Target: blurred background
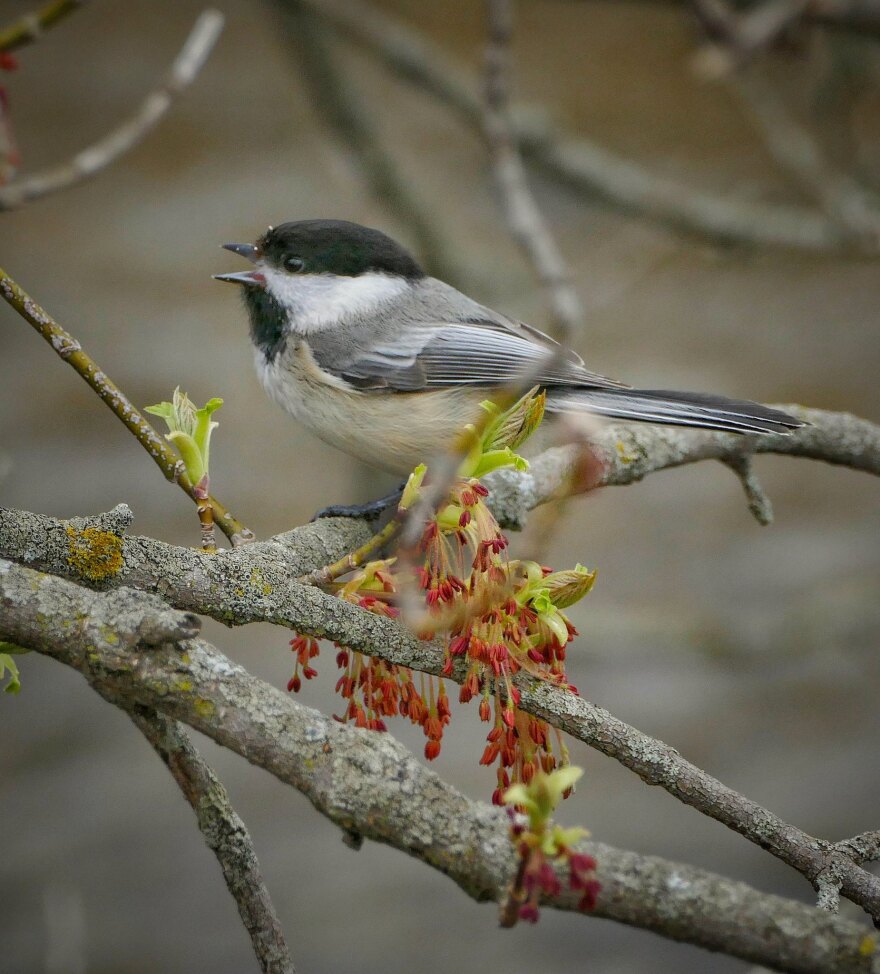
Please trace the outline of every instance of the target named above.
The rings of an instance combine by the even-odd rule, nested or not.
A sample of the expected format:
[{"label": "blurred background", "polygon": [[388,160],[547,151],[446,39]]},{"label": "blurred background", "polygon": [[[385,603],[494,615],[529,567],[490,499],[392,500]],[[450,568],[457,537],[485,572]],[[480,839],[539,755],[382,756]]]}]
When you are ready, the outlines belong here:
[{"label": "blurred background", "polygon": [[[591,368],[642,386],[712,391],[773,402],[794,401],[880,420],[880,218],[873,201],[880,188],[880,49],[871,31],[800,24],[753,51],[678,3],[523,0],[517,8],[514,91],[525,125],[558,139],[556,154],[532,146],[531,185],[571,267],[586,316],[574,343]],[[196,399],[224,397],[211,472],[217,495],[262,538],[305,521],[321,505],[365,500],[393,485],[304,433],[265,399],[256,381],[240,297],[209,275],[240,268],[219,243],[252,240],[270,223],[313,217],[343,218],[379,227],[409,244],[439,272],[485,303],[542,327],[549,322],[542,292],[504,226],[478,125],[392,72],[350,32],[338,37],[296,6],[220,0],[228,26],[202,72],[154,133],[97,178],[0,216],[1,264],[71,331],[138,406],[166,399],[178,383]],[[777,509],[771,528],[754,523],[732,472],[715,463],[689,467],[571,502],[545,558],[559,568],[580,561],[599,570],[597,587],[573,612],[582,635],[569,654],[570,676],[582,693],[811,834],[836,839],[878,826],[880,504],[877,483],[866,475],[802,460],[762,457],[755,466]],[[77,674],[35,654],[21,659],[23,692],[0,700],[2,970],[70,974],[255,970],[251,948],[218,869],[172,779],[125,716],[92,694]],[[369,844],[355,854],[303,798],[259,770],[199,739],[251,830],[298,969],[304,972],[478,971],[733,972],[748,966],[604,921],[545,911],[538,926],[499,931],[494,906],[476,906],[446,879],[393,850]],[[125,500],[135,511],[135,532],[198,545],[196,513],[90,391],[12,311],[0,309],[0,503],[63,517],[96,513]],[[24,175],[67,159],[129,115],[167,69],[201,8],[194,0],[95,0],[19,53],[20,69],[4,76]],[[768,855],[581,745],[571,751],[587,776],[559,817],[608,843],[699,865],[767,890],[812,901],[807,882]],[[353,20],[393,38],[386,18],[435,47],[455,68],[440,72],[453,83],[479,76],[485,33],[483,5],[461,1],[378,0]],[[293,667],[286,631],[260,626],[232,631],[208,622],[207,636],[257,675],[283,687]],[[472,706],[455,715],[435,770],[473,797],[488,799],[494,775],[477,765],[484,735]],[[333,655],[325,651],[303,702],[337,712]],[[421,753],[421,734],[398,722],[391,731]],[[32,3],[4,0],[1,23],[29,11]],[[627,179],[645,174],[656,182],[636,200]],[[581,169],[561,179],[559,158]]]}]

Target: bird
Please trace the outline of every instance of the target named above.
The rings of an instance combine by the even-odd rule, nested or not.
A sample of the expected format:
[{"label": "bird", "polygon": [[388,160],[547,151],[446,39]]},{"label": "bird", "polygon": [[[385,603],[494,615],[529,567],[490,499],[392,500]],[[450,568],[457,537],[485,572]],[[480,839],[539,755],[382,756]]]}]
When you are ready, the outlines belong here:
[{"label": "bird", "polygon": [[616,419],[751,434],[787,434],[805,424],[783,411],[759,404],[710,394],[634,388],[588,369],[580,356],[537,329],[489,308],[427,273],[404,247],[380,230],[341,220],[309,219],[273,225],[253,244],[223,243],[224,248],[252,262],[251,270],[213,275],[215,279],[240,285],[249,320],[257,373],[267,395],[320,439],[375,467],[401,476],[451,446],[456,435],[479,413],[478,404],[526,376],[545,392],[548,412],[583,412]]}]

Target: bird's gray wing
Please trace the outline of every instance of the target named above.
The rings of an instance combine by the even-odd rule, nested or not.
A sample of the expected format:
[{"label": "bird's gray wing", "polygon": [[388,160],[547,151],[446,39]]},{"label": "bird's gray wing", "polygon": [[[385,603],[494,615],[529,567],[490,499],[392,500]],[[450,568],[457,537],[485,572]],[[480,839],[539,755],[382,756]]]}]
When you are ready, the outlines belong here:
[{"label": "bird's gray wing", "polygon": [[576,353],[563,349],[552,339],[530,326],[510,320],[426,321],[411,322],[391,337],[384,333],[366,341],[362,333],[356,336],[341,356],[338,342],[325,346],[319,336],[309,337],[309,344],[316,361],[321,368],[361,390],[412,392],[419,390],[468,386],[489,387],[506,385],[528,376],[537,384],[568,387],[590,387],[600,389],[625,388],[624,384],[589,371]]}]

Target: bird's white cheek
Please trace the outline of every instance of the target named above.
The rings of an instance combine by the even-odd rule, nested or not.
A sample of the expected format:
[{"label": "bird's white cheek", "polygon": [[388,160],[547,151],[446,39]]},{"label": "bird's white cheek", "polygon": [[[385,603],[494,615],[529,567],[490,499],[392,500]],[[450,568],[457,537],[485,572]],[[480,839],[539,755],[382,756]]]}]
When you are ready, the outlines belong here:
[{"label": "bird's white cheek", "polygon": [[369,273],[353,277],[338,276],[333,274],[299,275],[288,274],[271,267],[263,267],[267,291],[286,310],[293,329],[300,334],[307,334],[340,324],[354,317],[368,315],[387,302],[401,296],[408,286],[405,280],[387,274]]}]

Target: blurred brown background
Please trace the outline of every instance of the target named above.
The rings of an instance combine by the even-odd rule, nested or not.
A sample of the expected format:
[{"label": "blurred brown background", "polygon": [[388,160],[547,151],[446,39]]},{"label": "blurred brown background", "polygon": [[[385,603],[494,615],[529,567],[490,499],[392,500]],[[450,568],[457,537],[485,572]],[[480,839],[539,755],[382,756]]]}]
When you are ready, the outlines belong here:
[{"label": "blurred brown background", "polygon": [[[804,461],[762,457],[757,469],[777,508],[773,527],[757,527],[729,470],[705,463],[570,504],[548,559],[559,567],[581,561],[601,571],[596,589],[575,611],[582,635],[570,655],[570,675],[583,693],[812,834],[837,839],[878,825],[879,487],[868,476]],[[239,268],[220,242],[252,239],[270,223],[317,216],[352,219],[413,242],[411,232],[370,196],[355,160],[322,122],[270,5],[221,0],[228,27],[203,72],[155,134],[95,180],[0,217],[0,263],[63,322],[139,406],[157,402],[180,383],[194,398],[225,397],[211,470],[217,494],[262,537],[302,522],[323,504],[367,499],[387,482],[303,433],[264,398],[253,372],[243,313],[234,289],[211,282],[210,273]],[[88,690],[79,676],[44,658],[22,658],[23,693],[0,699],[2,971],[60,974],[255,970],[251,949],[219,872],[171,778],[126,719]],[[626,214],[535,176],[533,186],[575,274],[587,317],[576,345],[592,368],[645,386],[707,390],[768,401],[795,401],[880,419],[880,277],[876,258],[717,245]],[[200,740],[251,829],[298,968],[302,972],[483,971],[738,971],[746,965],[605,922],[545,911],[539,926],[499,931],[493,906],[476,906],[444,878],[388,849],[369,844],[354,854],[300,796],[240,760]],[[755,200],[800,200],[724,83],[703,83],[689,66],[697,35],[676,4],[529,1],[519,4],[516,94],[544,105],[569,129],[692,185]],[[10,309],[0,307],[0,503],[61,516],[94,513],[126,500],[136,513],[135,531],[196,545],[195,512],[87,388]],[[200,6],[190,0],[96,0],[21,54],[21,70],[5,78],[27,170],[69,157],[128,115],[173,59]],[[480,138],[439,106],[390,77],[372,59],[343,45],[340,62],[420,200],[461,285],[477,298],[540,326],[547,323],[541,293],[501,222]],[[808,884],[770,857],[582,746],[572,756],[588,774],[560,816],[612,844],[692,862],[773,891],[810,900]],[[779,88],[803,108],[840,66],[858,65],[868,80],[855,106],[843,163],[870,179],[880,155],[878,51],[870,40],[823,34],[774,59]],[[477,70],[482,54],[482,5],[385,0],[381,6]],[[208,623],[208,637],[257,674],[282,686],[291,671],[286,632],[265,627],[229,631]],[[493,776],[477,766],[483,735],[471,707],[455,717],[436,770],[474,797],[489,797]],[[332,653],[302,697],[325,711],[336,709]],[[31,8],[8,0],[0,6],[3,22]],[[420,737],[399,723],[392,731],[421,751]]]}]

